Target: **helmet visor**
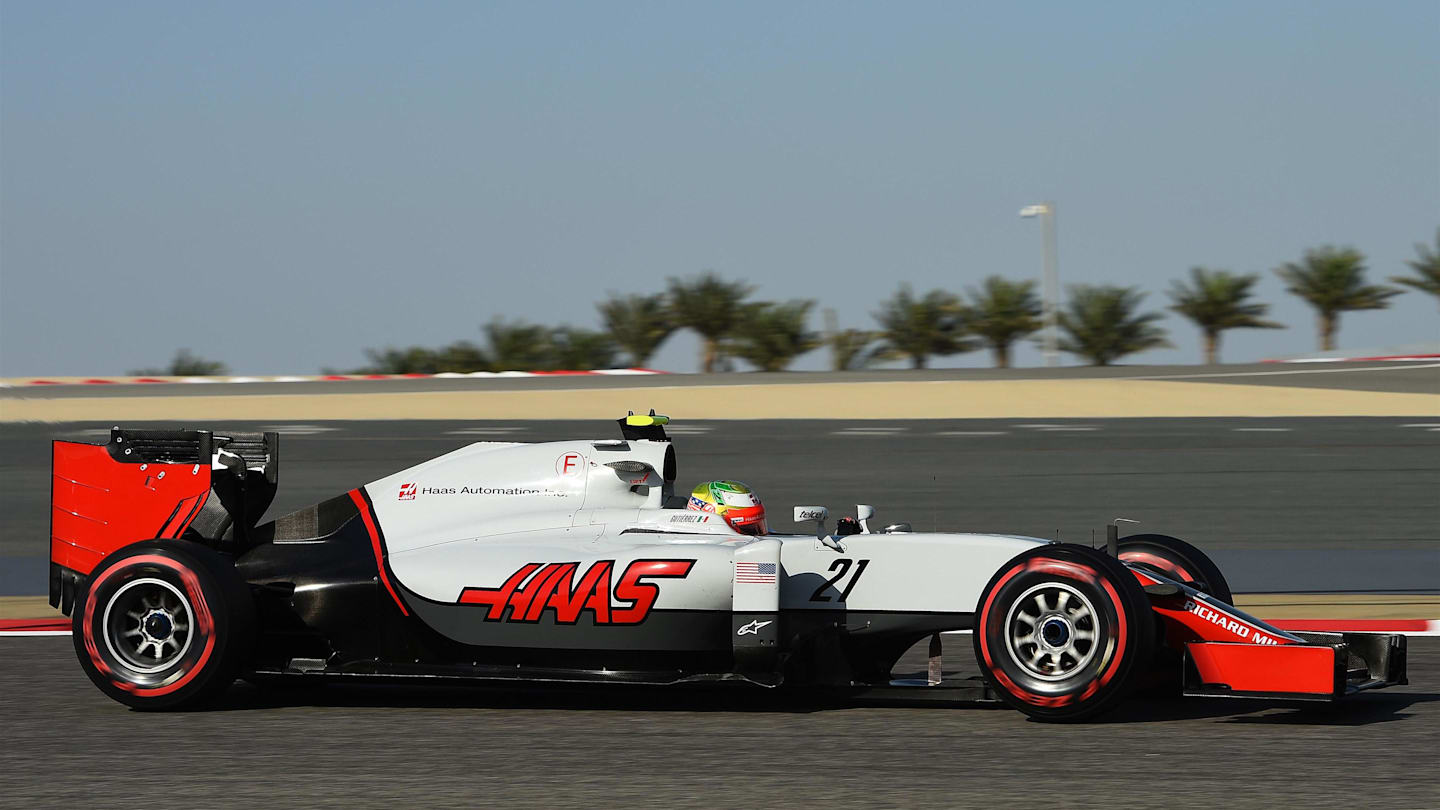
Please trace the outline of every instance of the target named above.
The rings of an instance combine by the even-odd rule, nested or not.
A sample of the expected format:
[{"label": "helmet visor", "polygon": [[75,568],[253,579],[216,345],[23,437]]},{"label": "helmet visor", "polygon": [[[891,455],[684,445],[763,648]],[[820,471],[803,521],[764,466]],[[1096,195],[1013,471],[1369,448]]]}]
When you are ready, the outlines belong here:
[{"label": "helmet visor", "polygon": [[750,535],[763,535],[768,533],[768,527],[763,507],[757,506],[744,509],[733,508],[726,510],[723,516],[733,529],[740,533]]}]

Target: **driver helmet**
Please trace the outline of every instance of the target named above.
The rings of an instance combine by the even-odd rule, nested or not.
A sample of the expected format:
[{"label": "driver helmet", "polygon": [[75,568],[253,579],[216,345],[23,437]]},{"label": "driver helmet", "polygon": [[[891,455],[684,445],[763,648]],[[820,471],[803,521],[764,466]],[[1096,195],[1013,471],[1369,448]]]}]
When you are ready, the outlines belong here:
[{"label": "driver helmet", "polygon": [[693,489],[686,506],[688,510],[714,513],[720,515],[735,531],[749,535],[764,535],[768,531],[765,516],[765,510],[758,496],[750,487],[741,482],[721,480],[701,483]]}]

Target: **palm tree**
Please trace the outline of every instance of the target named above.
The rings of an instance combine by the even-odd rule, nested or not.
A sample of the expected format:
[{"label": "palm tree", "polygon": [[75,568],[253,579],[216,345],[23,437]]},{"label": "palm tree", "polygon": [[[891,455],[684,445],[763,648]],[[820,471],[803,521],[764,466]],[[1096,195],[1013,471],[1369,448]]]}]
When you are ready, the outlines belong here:
[{"label": "palm tree", "polygon": [[518,322],[512,324],[502,319],[494,319],[481,329],[486,336],[493,369],[497,371],[517,370],[522,371],[547,369],[554,368],[554,349],[550,330],[543,326]]},{"label": "palm tree", "polygon": [[1066,310],[1059,313],[1059,324],[1068,335],[1060,340],[1059,348],[1063,351],[1084,357],[1093,364],[1104,366],[1124,356],[1153,348],[1170,346],[1163,329],[1154,324],[1163,317],[1155,312],[1140,314],[1136,312],[1145,295],[1136,288],[1105,285],[1074,285],[1069,288],[1070,298]]},{"label": "palm tree", "polygon": [[1318,316],[1320,350],[1333,350],[1340,314],[1345,311],[1389,308],[1387,300],[1402,291],[1381,285],[1365,284],[1364,256],[1355,249],[1326,246],[1306,251],[1301,263],[1287,263],[1274,271],[1286,282],[1289,291],[1305,300],[1317,310]]},{"label": "palm tree", "polygon": [[1440,228],[1437,228],[1436,243],[1436,250],[1432,251],[1425,244],[1416,244],[1415,248],[1419,258],[1406,263],[1415,271],[1417,277],[1401,276],[1393,276],[1389,278],[1394,283],[1405,285],[1440,298]]},{"label": "palm tree", "polygon": [[973,346],[964,339],[960,317],[961,307],[955,296],[940,290],[933,290],[921,298],[916,298],[908,285],[902,285],[895,295],[881,304],[881,309],[873,315],[882,328],[881,334],[884,341],[881,350],[886,357],[908,357],[914,369],[925,368],[930,355],[948,355],[970,350]]},{"label": "palm tree", "polygon": [[365,353],[370,360],[370,364],[352,372],[356,374],[411,374],[466,373],[489,370],[490,364],[483,350],[469,341],[460,341],[435,350],[419,346],[404,348],[366,349]]},{"label": "palm tree", "polygon": [[968,290],[969,305],[964,308],[964,322],[968,331],[983,338],[992,350],[996,368],[1010,368],[1010,347],[1017,340],[1038,330],[1041,326],[1042,307],[1035,294],[1033,281],[1012,282],[993,274],[984,281],[980,290]]},{"label": "palm tree", "polygon": [[671,317],[671,311],[663,295],[632,295],[621,297],[612,294],[610,298],[597,306],[602,316],[605,328],[616,343],[628,353],[632,366],[646,366],[659,345],[676,329]]},{"label": "palm tree", "polygon": [[817,333],[807,330],[806,323],[814,301],[798,300],[785,303],[753,303],[744,306],[744,327],[726,343],[730,353],[750,363],[763,371],[775,372],[784,370],[796,357],[821,345],[821,341]]},{"label": "palm tree", "polygon": [[223,362],[206,360],[194,354],[187,348],[180,348],[167,367],[138,369],[128,372],[132,376],[216,376],[225,374],[228,369]]},{"label": "palm tree", "polygon": [[433,354],[436,373],[467,373],[490,370],[491,362],[484,350],[469,341],[458,341],[440,349]]},{"label": "palm tree", "polygon": [[704,373],[713,373],[721,354],[721,341],[730,335],[741,322],[744,312],[743,301],[754,289],[743,282],[728,282],[708,271],[693,279],[687,280],[671,278],[668,283],[672,323],[679,327],[690,328],[699,334],[702,340],[701,369]]},{"label": "palm tree", "polygon": [[834,331],[823,341],[830,346],[832,353],[832,370],[839,371],[861,369],[868,367],[881,359],[881,352],[872,346],[880,334],[873,331],[850,328],[844,330]]},{"label": "palm tree", "polygon": [[1223,331],[1236,328],[1285,328],[1282,324],[1262,319],[1268,310],[1268,304],[1249,302],[1252,287],[1260,280],[1257,274],[1239,275],[1223,270],[1211,270],[1195,266],[1191,271],[1191,285],[1181,281],[1174,281],[1168,294],[1172,301],[1171,309],[1190,319],[1201,328],[1204,338],[1204,361],[1208,366],[1218,363],[1218,351]]},{"label": "palm tree", "polygon": [[550,362],[554,368],[569,370],[590,370],[615,368],[617,345],[610,336],[601,332],[561,326],[551,332],[552,358]]},{"label": "palm tree", "polygon": [[440,371],[434,350],[418,346],[405,348],[365,349],[364,352],[370,361],[369,365],[350,372],[358,374],[432,374]]}]

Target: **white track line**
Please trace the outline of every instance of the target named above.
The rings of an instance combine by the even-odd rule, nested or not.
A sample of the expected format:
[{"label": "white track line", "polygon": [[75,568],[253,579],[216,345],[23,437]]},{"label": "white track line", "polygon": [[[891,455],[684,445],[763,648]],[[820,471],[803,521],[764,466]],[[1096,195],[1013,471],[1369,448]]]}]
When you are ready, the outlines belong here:
[{"label": "white track line", "polygon": [[1292,363],[1323,363],[1346,362],[1425,362],[1434,360],[1434,355],[1409,355],[1405,356],[1395,356],[1360,358],[1339,357],[1321,358],[1305,358],[1269,361],[1265,362]]},{"label": "white track line", "polygon": [[1261,427],[1248,427],[1244,428],[1233,428],[1232,431],[1237,432],[1288,432],[1294,430],[1290,428]]},{"label": "white track line", "polygon": [[65,630],[27,631],[0,631],[0,637],[44,636],[68,636],[72,635],[71,631]]},{"label": "white track line", "polygon": [[1347,368],[1294,369],[1271,371],[1190,374],[1174,375],[1157,375],[1122,377],[1094,378],[1099,379],[1163,380],[1172,379],[1193,379],[1311,374],[1409,370],[1431,368],[1440,368],[1440,363],[1426,363],[1417,365],[1399,365]]},{"label": "white track line", "polygon": [[1008,435],[1010,431],[942,431],[933,434],[937,436],[985,436]]},{"label": "white track line", "polygon": [[294,424],[290,425],[281,424],[261,426],[261,431],[274,431],[284,435],[313,435],[340,430],[333,427],[303,424]]}]

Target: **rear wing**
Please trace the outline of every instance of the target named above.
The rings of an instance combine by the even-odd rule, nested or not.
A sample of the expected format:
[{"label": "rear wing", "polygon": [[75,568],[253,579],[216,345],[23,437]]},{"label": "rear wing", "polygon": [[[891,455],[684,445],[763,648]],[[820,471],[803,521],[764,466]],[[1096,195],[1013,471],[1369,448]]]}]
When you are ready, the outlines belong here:
[{"label": "rear wing", "polygon": [[196,540],[221,550],[239,550],[273,499],[278,481],[278,433],[216,434],[210,431],[125,429],[115,427],[105,445],[54,440],[52,452],[49,601],[68,615],[77,585],[112,551],[138,541],[158,538]]}]

